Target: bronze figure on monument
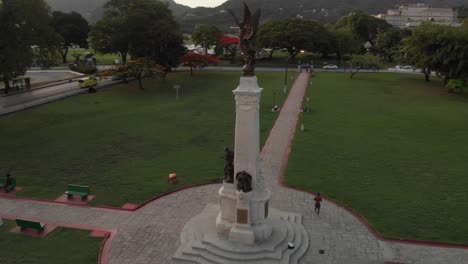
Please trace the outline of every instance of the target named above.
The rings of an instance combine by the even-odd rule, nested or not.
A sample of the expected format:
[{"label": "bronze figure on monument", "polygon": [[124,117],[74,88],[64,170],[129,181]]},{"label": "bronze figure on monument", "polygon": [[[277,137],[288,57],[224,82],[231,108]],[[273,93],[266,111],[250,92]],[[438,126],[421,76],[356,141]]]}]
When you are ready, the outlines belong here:
[{"label": "bronze figure on monument", "polygon": [[236,177],[237,185],[237,190],[246,193],[252,191],[252,176],[248,173],[246,171],[242,171],[238,173],[237,173]]},{"label": "bronze figure on monument", "polygon": [[224,182],[227,183],[233,183],[234,181],[234,153],[229,147],[225,147],[224,149],[225,153],[224,159],[225,158],[224,177]]},{"label": "bronze figure on monument", "polygon": [[256,53],[255,36],[258,29],[261,13],[260,8],[252,15],[249,8],[244,1],[244,18],[242,22],[240,22],[232,10],[228,10],[233,17],[236,23],[240,29],[240,47],[244,55],[245,64],[243,67],[243,77],[250,77],[255,76],[254,65],[255,67]]}]

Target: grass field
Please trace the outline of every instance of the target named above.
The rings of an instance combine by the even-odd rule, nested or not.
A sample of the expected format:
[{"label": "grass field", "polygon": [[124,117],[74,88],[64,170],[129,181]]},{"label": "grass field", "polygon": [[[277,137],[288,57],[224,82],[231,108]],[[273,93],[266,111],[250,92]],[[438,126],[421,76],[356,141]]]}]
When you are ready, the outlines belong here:
[{"label": "grass field", "polygon": [[96,264],[98,261],[98,257],[102,241],[102,238],[95,238],[89,237],[89,231],[67,229],[63,228],[58,228],[43,238],[30,237],[25,235],[12,233],[10,231],[16,224],[12,221],[5,221],[3,226],[0,227],[0,245],[1,251],[0,264],[11,264],[15,263],[28,264],[61,264],[65,263],[84,264]]},{"label": "grass field", "polygon": [[302,115],[299,124],[305,123],[306,132],[298,131],[293,146],[286,174],[285,184],[320,192],[348,207],[354,209],[367,219],[382,235],[390,237],[419,239],[468,244],[468,165],[468,95],[449,95],[438,80],[426,84],[421,76],[397,74],[358,74],[353,81],[347,75],[336,73],[319,73],[308,92],[311,99],[312,113]]},{"label": "grass field", "polygon": [[[0,162],[1,174],[10,170],[24,189],[17,195],[39,198],[54,199],[63,194],[68,183],[89,185],[92,193],[97,196],[91,203],[103,205],[121,206],[125,203],[141,203],[159,194],[185,186],[222,180],[224,161],[224,146],[233,146],[234,137],[235,105],[233,91],[239,83],[239,73],[196,72],[192,78],[186,73],[169,74],[166,80],[144,80],[145,90],[139,90],[137,84],[122,85],[94,94],[85,94],[0,118],[0,137],[7,140],[1,140],[0,147],[4,155]],[[261,104],[261,139],[264,143],[278,114],[270,112],[275,94],[276,105],[283,99],[283,73],[259,73],[259,84],[264,88]],[[168,173],[177,172],[180,183],[175,186],[167,184]],[[175,84],[182,85],[181,100],[176,102]]]},{"label": "grass field", "polygon": [[70,49],[67,55],[67,62],[73,62],[75,58],[74,57],[75,54],[81,54],[81,58],[82,60],[86,52],[90,52],[94,54],[98,65],[113,65],[115,59],[120,59],[118,60],[122,61],[118,54],[101,54],[91,49]]}]

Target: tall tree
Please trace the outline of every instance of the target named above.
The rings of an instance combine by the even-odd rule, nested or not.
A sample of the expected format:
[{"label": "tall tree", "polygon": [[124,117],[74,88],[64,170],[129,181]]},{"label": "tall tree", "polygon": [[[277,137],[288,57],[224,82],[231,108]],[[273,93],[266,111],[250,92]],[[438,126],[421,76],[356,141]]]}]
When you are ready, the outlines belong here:
[{"label": "tall tree", "polygon": [[291,19],[278,20],[264,24],[259,29],[257,35],[258,47],[276,49],[286,49],[289,54],[289,58],[292,59],[303,50],[320,52],[324,51],[330,39],[329,34],[325,28],[319,23],[315,21],[295,18]]},{"label": "tall tree", "polygon": [[128,30],[125,30],[126,24],[124,19],[116,17],[109,16],[105,16],[95,24],[92,28],[90,33],[90,37],[91,47],[96,51],[105,54],[116,53],[120,54],[121,59],[123,64],[126,64],[128,52],[129,52],[130,38]]},{"label": "tall tree", "polygon": [[196,45],[200,45],[204,48],[205,52],[206,55],[207,53],[209,48],[217,44],[220,37],[221,37],[222,33],[216,26],[212,25],[202,24],[198,24],[195,29],[195,30],[192,34],[192,39]]},{"label": "tall tree", "polygon": [[54,51],[57,47],[57,43],[58,37],[50,26],[51,18],[49,14],[49,6],[42,0],[3,0],[0,4],[0,78],[5,84],[5,92],[8,92],[10,86],[9,82],[14,78],[23,75],[31,64],[33,56],[32,46],[39,50],[38,54],[43,54]]},{"label": "tall tree", "polygon": [[84,48],[88,47],[87,37],[88,39],[89,27],[88,22],[79,14],[75,12],[68,13],[64,13],[59,11],[52,12],[52,25],[57,33],[61,36],[62,40],[61,48],[60,53],[62,57],[62,62],[67,64],[67,55],[70,47],[74,45]]},{"label": "tall tree", "polygon": [[389,29],[385,32],[378,33],[376,38],[375,43],[373,50],[374,51],[382,56],[385,62],[393,62],[394,58],[398,53],[401,47],[403,39],[411,35],[411,31],[407,29],[401,29],[394,27]]},{"label": "tall tree", "polygon": [[131,7],[128,18],[128,29],[130,33],[130,52],[132,56],[136,58],[141,57],[148,57],[154,59],[156,63],[165,66],[168,71],[171,68],[179,65],[179,58],[184,54],[186,49],[183,45],[183,37],[179,29],[179,26],[167,4],[156,0],[133,0],[136,4]]},{"label": "tall tree", "polygon": [[384,32],[393,26],[390,25],[384,20],[365,14],[363,11],[355,9],[348,16],[348,25],[351,30],[363,43],[367,42],[374,43],[377,36],[380,32]]},{"label": "tall tree", "polygon": [[105,14],[101,21],[98,22],[91,33],[92,45],[98,52],[109,53],[119,52],[122,56],[122,60],[124,63],[128,52],[133,58],[144,57],[151,58],[168,69],[178,65],[178,60],[184,53],[186,49],[182,46],[183,38],[179,30],[179,27],[167,5],[169,4],[154,0],[110,0],[105,6]]},{"label": "tall tree", "polygon": [[360,40],[356,38],[353,34],[347,27],[342,27],[344,28],[339,28],[331,31],[333,38],[332,47],[336,53],[339,59],[342,59],[344,55],[349,54],[358,54],[361,50],[361,44]]},{"label": "tall tree", "polygon": [[445,84],[451,79],[465,78],[468,77],[468,31],[462,28],[456,28],[448,26],[434,24],[427,22],[414,29],[412,35],[404,40],[403,50],[403,57],[404,61],[423,69],[425,75],[426,81],[430,81],[430,73],[434,71],[443,76]]}]

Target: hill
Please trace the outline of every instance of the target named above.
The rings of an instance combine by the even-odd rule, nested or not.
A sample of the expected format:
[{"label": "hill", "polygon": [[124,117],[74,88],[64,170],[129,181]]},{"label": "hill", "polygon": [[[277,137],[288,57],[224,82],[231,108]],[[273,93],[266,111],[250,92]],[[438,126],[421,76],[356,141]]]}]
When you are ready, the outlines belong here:
[{"label": "hill", "polygon": [[[49,4],[53,10],[57,10],[65,12],[69,12],[74,11],[79,13],[83,15],[86,19],[92,23],[100,19],[103,13],[103,6],[108,0],[51,0],[44,0]],[[178,4],[172,0],[163,0],[161,1],[169,3],[169,6],[173,13],[176,17],[181,17],[192,8],[182,5]]]},{"label": "hill", "polygon": [[[327,22],[332,22],[347,14],[353,9],[357,8],[362,10],[369,14],[376,14],[384,12],[388,9],[393,8],[397,5],[407,4],[424,3],[430,4],[434,7],[448,7],[452,8],[464,5],[468,7],[468,0],[408,0],[404,1],[398,0],[388,0],[384,1],[380,0],[290,0],[286,1],[282,0],[245,0],[252,9],[261,8],[262,12],[262,22],[270,21],[276,19],[294,17],[299,17]],[[241,16],[242,12],[242,0],[230,0],[219,6],[214,8],[197,8],[193,9],[180,18],[184,31],[189,31],[196,24],[201,23],[214,24],[220,26],[225,32],[231,26],[235,26],[232,19],[226,11],[227,9],[231,9]]]},{"label": "hill", "polygon": [[[252,9],[262,8],[262,22],[270,21],[276,19],[295,17],[301,17],[309,19],[313,19],[325,22],[332,22],[356,8],[364,11],[369,14],[376,14],[384,12],[388,9],[403,4],[425,3],[433,5],[435,7],[449,7],[468,6],[468,0],[384,0],[290,0],[286,1],[282,0],[245,0]],[[231,9],[235,11],[239,16],[242,14],[242,0],[229,0],[216,8],[192,8],[175,3],[174,0],[162,0],[168,2],[171,9],[180,22],[183,32],[192,32],[196,24],[204,23],[216,25],[226,32],[233,31],[229,28],[235,25],[231,17],[226,10]],[[46,0],[54,10],[68,11],[75,11],[80,13],[91,22],[97,21],[102,15],[102,6],[109,0]]]}]

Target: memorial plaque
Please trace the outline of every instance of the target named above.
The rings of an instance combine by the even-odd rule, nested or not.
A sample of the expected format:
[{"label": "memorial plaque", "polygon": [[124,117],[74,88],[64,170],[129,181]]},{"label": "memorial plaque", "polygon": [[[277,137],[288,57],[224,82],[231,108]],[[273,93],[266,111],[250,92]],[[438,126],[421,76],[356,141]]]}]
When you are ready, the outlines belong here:
[{"label": "memorial plaque", "polygon": [[265,218],[264,216],[265,220],[268,216],[269,210],[269,201],[266,201],[265,206]]},{"label": "memorial plaque", "polygon": [[248,224],[248,210],[246,209],[237,209],[237,223],[242,224]]}]

